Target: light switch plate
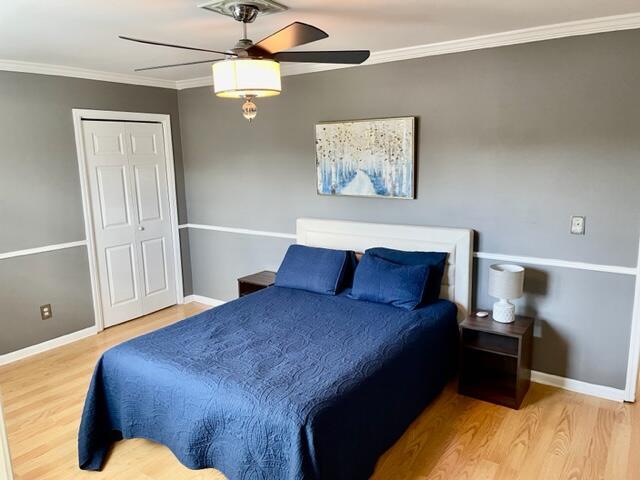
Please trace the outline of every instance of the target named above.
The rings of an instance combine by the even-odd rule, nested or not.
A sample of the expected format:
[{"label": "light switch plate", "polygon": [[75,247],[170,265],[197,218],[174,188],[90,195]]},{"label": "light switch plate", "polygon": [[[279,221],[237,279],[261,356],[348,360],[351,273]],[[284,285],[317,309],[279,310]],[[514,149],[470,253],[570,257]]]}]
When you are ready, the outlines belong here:
[{"label": "light switch plate", "polygon": [[52,316],[52,309],[51,304],[48,304],[40,306],[41,319],[43,320],[47,320],[51,318]]},{"label": "light switch plate", "polygon": [[586,216],[571,216],[571,226],[570,230],[571,234],[578,235],[585,235],[585,226]]}]

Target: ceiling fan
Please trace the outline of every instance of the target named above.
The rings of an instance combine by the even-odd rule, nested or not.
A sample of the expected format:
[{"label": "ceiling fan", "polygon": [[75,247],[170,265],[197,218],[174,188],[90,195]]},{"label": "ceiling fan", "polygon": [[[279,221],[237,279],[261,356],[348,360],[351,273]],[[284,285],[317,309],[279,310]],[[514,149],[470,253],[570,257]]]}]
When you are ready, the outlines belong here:
[{"label": "ceiling fan", "polygon": [[179,45],[124,36],[118,36],[122,39],[145,44],[220,54],[225,57],[182,63],[139,68],[134,71],[144,71],[208,63],[212,63],[214,91],[218,96],[228,98],[241,98],[245,100],[242,109],[244,117],[250,121],[257,116],[257,108],[253,98],[278,95],[281,91],[280,62],[326,63],[333,64],[361,64],[371,55],[368,50],[320,51],[285,51],[292,48],[327,38],[328,34],[320,29],[305,23],[295,22],[270,35],[256,43],[247,38],[247,24],[254,22],[260,13],[267,14],[287,9],[273,0],[246,0],[242,1],[216,0],[200,7],[233,17],[237,21],[242,23],[242,37],[233,48],[225,51]]}]

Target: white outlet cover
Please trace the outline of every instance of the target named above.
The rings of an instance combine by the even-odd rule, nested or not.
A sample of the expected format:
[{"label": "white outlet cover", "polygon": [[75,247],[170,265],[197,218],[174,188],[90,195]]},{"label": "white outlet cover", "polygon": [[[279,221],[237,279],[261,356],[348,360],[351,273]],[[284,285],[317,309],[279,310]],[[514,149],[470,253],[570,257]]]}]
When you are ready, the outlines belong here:
[{"label": "white outlet cover", "polygon": [[571,226],[570,230],[571,234],[580,235],[585,235],[585,223],[586,217],[582,216],[571,216]]}]

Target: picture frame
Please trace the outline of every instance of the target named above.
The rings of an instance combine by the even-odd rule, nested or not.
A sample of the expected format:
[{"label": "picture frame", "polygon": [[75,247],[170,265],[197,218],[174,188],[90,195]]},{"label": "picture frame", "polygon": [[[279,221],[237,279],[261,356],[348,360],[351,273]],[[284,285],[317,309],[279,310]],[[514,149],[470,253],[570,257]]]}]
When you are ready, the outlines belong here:
[{"label": "picture frame", "polygon": [[383,118],[321,122],[315,125],[316,170],[317,190],[318,195],[335,196],[351,196],[377,198],[415,199],[415,117],[391,117]]}]

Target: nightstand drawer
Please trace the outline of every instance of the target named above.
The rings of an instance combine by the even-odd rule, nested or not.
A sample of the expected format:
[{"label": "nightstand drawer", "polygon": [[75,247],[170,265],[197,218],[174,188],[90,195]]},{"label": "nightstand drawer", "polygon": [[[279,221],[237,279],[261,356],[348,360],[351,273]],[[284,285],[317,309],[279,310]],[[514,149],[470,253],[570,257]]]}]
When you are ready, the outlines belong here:
[{"label": "nightstand drawer", "polygon": [[463,329],[463,343],[466,348],[475,348],[484,351],[498,353],[505,355],[518,356],[518,351],[519,347],[517,338],[498,335],[492,333],[475,330]]},{"label": "nightstand drawer", "polygon": [[260,285],[253,284],[251,283],[240,282],[238,283],[239,291],[239,296],[243,296],[263,289],[267,287]]}]

